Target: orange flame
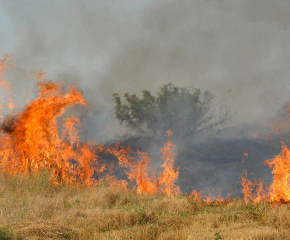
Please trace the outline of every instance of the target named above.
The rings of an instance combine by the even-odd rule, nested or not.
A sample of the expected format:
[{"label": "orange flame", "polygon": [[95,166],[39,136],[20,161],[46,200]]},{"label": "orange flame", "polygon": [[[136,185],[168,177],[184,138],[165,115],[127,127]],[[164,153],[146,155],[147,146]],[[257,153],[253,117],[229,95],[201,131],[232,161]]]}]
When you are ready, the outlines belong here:
[{"label": "orange flame", "polygon": [[261,180],[260,180],[257,185],[258,185],[255,198],[254,197],[254,202],[257,203],[263,200],[268,200],[268,198],[267,194],[266,194],[263,186],[264,182]]},{"label": "orange flame", "polygon": [[[161,167],[163,168],[159,179],[155,179],[155,169],[151,170],[149,166],[151,161],[147,153],[139,152],[133,153],[129,147],[123,147],[117,144],[111,147],[105,147],[80,141],[78,134],[81,126],[80,120],[70,115],[60,123],[61,117],[66,110],[78,104],[89,107],[82,94],[75,86],[71,87],[67,93],[63,92],[61,83],[53,83],[45,80],[45,74],[41,71],[35,76],[38,80],[37,86],[39,89],[38,98],[28,103],[22,112],[18,114],[12,115],[12,109],[16,108],[11,97],[8,101],[8,106],[11,111],[9,116],[5,118],[0,127],[0,142],[1,146],[0,151],[0,163],[1,171],[13,174],[20,172],[28,174],[32,174],[45,170],[49,170],[51,180],[54,184],[58,184],[84,183],[89,186],[94,186],[97,182],[94,177],[94,173],[101,174],[105,169],[107,165],[98,163],[98,152],[104,151],[112,154],[117,157],[120,166],[127,168],[126,172],[130,181],[136,181],[137,188],[137,192],[142,193],[148,193],[161,192],[170,196],[176,194],[180,193],[179,187],[175,185],[178,175],[178,170],[175,172],[173,167],[176,154],[173,151],[174,146],[169,137],[172,133],[167,131],[168,137],[168,143],[160,150],[163,154],[164,163]],[[6,74],[8,65],[7,61],[10,57],[5,55],[4,59],[0,60],[0,85],[9,93],[11,93],[10,86],[7,82],[2,79]],[[119,180],[111,173],[104,178],[111,184],[120,186],[128,190],[128,183],[123,180]]]},{"label": "orange flame", "polygon": [[152,193],[156,191],[156,188],[152,182],[154,178],[154,176],[150,176],[149,168],[148,164],[149,164],[151,160],[149,158],[147,153],[143,153],[137,150],[137,154],[141,157],[139,161],[133,161],[134,159],[134,155],[133,157],[131,151],[130,147],[123,147],[119,145],[121,144],[116,144],[112,147],[107,149],[107,153],[108,152],[114,155],[119,161],[119,165],[128,169],[125,171],[128,176],[129,180],[134,181],[136,181],[137,188],[137,192],[140,193]]},{"label": "orange flame", "polygon": [[168,136],[168,141],[164,147],[160,150],[163,155],[164,163],[162,166],[163,170],[160,174],[160,176],[157,180],[155,174],[156,170],[154,168],[151,172],[149,165],[152,162],[147,153],[137,151],[137,155],[139,156],[139,160],[135,161],[132,155],[130,147],[121,147],[120,144],[116,144],[112,147],[107,149],[107,151],[117,157],[120,166],[127,168],[126,173],[131,181],[136,181],[137,193],[147,193],[151,194],[156,192],[160,192],[164,193],[169,196],[175,195],[180,193],[180,187],[174,184],[178,177],[179,171],[174,172],[174,161],[177,153],[173,153],[174,145],[170,140],[171,131],[170,130],[166,132]]},{"label": "orange flame", "polygon": [[272,168],[273,168],[272,172],[273,176],[273,182],[271,186],[269,188],[270,197],[273,202],[278,202],[285,203],[290,202],[290,151],[283,142],[282,145],[282,150],[280,154],[274,158],[269,160],[266,160],[265,163],[266,164]]},{"label": "orange flame", "polygon": [[247,200],[253,199],[252,193],[253,189],[253,183],[246,178],[247,176],[247,172],[248,171],[244,170],[244,176],[245,177],[241,176],[241,184],[243,188],[242,187],[242,192],[244,196],[244,199]]},{"label": "orange flame", "polygon": [[[151,167],[151,160],[148,154],[140,151],[133,153],[129,147],[124,147],[117,144],[110,147],[104,147],[94,143],[80,141],[78,133],[81,127],[80,120],[70,115],[66,118],[61,118],[66,110],[78,104],[88,107],[89,106],[80,91],[74,86],[65,93],[60,83],[53,83],[45,80],[45,74],[40,72],[36,75],[39,80],[37,85],[39,89],[38,98],[28,103],[21,113],[12,115],[12,111],[15,107],[12,98],[6,98],[9,114],[0,124],[0,165],[1,171],[13,174],[20,172],[30,174],[48,170],[52,182],[57,185],[61,184],[84,183],[88,186],[94,186],[99,182],[94,178],[95,174],[101,174],[107,168],[106,164],[99,164],[98,152],[107,152],[118,158],[119,166],[124,167],[129,180],[136,185],[137,193],[161,193],[172,196],[180,193],[180,188],[175,184],[179,174],[179,168],[174,169],[174,162],[177,155],[174,151],[174,145],[170,139],[171,131],[167,131],[167,144],[160,150],[164,162],[161,166],[162,170],[157,178],[155,169]],[[245,200],[252,200],[256,202],[267,199],[275,203],[290,203],[290,150],[283,144],[281,153],[273,159],[264,162],[273,169],[273,183],[268,189],[269,194],[265,194],[262,180],[257,184],[246,179],[247,172],[241,177],[242,191]],[[9,56],[4,54],[4,59],[0,60],[0,86],[8,95],[12,93],[11,86],[4,79],[7,73]],[[105,176],[105,180],[111,184],[116,185],[128,190],[129,183],[124,180],[119,180],[111,173]],[[202,193],[193,190],[192,195],[196,200],[202,200]],[[218,198],[210,202],[210,196],[205,199],[206,204],[224,201]],[[4,96],[1,97],[0,110],[4,110]],[[244,158],[249,156],[244,152]],[[256,188],[256,194],[252,193]],[[290,107],[288,109],[290,115]]]},{"label": "orange flame", "polygon": [[197,201],[201,201],[202,199],[202,195],[203,197],[202,192],[203,191],[198,192],[195,190],[193,190],[191,195],[193,199]]},{"label": "orange flame", "polygon": [[[243,188],[242,187],[242,192],[246,201],[251,200],[253,200],[253,202],[257,203],[263,200],[268,200],[268,197],[266,193],[265,192],[263,185],[264,182],[261,180],[260,179],[258,183],[255,181],[254,183],[247,179],[247,172],[248,171],[244,170],[244,176],[241,176],[241,184]],[[256,193],[254,194],[253,195],[253,190],[256,189]]]},{"label": "orange flame", "polygon": [[[20,114],[10,117],[3,122],[1,129],[3,133],[0,141],[4,147],[1,150],[2,156],[1,165],[2,171],[7,171],[11,173],[22,172],[29,174],[47,169],[51,170],[52,176],[51,176],[55,183],[64,182],[71,183],[77,180],[84,180],[88,185],[92,184],[92,176],[94,171],[90,166],[94,159],[94,149],[87,143],[80,144],[77,134],[76,127],[80,124],[79,120],[70,116],[62,122],[64,127],[63,134],[64,138],[60,138],[58,128],[57,120],[68,108],[78,104],[88,106],[81,93],[73,86],[68,93],[63,93],[60,84],[48,82],[37,83],[40,90],[38,98],[28,104]],[[78,164],[73,164],[74,159]]]},{"label": "orange flame", "polygon": [[166,144],[160,151],[163,154],[162,159],[164,159],[164,162],[162,166],[163,170],[159,179],[158,180],[158,184],[160,185],[161,191],[161,192],[165,192],[168,196],[175,195],[180,193],[180,189],[179,186],[175,185],[174,182],[178,179],[179,171],[179,167],[175,173],[174,168],[174,162],[177,155],[178,154],[173,152],[174,146],[174,145],[170,139],[171,134],[172,136],[171,130],[167,131],[168,140]]}]

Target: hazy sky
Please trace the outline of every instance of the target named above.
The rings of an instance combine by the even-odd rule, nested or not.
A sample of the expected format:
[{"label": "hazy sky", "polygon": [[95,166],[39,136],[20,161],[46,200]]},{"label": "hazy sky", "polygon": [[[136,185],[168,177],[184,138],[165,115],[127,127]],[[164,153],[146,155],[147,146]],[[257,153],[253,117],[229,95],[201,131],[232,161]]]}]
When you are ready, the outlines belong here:
[{"label": "hazy sky", "polygon": [[45,0],[0,0],[0,53],[12,54],[17,64],[15,71],[15,89],[22,89],[26,87],[21,76],[28,76],[32,70],[37,71],[42,68],[49,79],[73,84],[77,83],[91,104],[97,108],[102,105],[111,110],[113,105],[111,96],[115,92],[122,94],[127,91],[131,93],[146,89],[155,92],[164,84],[171,82],[176,85],[210,90],[216,97],[216,103],[225,103],[232,112],[237,112],[233,119],[233,124],[247,123],[266,123],[286,102],[290,102],[289,96],[290,90],[289,82],[290,70],[290,0],[227,0],[179,1],[161,0],[157,1],[139,0],[107,1]]}]

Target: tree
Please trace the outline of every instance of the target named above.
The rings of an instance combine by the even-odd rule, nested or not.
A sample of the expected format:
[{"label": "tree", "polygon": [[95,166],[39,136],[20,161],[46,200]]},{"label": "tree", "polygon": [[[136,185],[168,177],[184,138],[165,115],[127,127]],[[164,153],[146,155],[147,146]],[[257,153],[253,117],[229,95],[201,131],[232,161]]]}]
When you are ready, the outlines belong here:
[{"label": "tree", "polygon": [[118,93],[113,94],[113,97],[116,104],[115,109],[116,118],[121,122],[126,124],[131,128],[141,133],[157,134],[159,136],[164,135],[165,131],[171,129],[174,136],[181,138],[191,138],[198,133],[214,128],[223,124],[230,118],[228,111],[220,111],[219,115],[212,108],[213,95],[209,91],[205,91],[202,95],[200,89],[193,89],[177,87],[170,83],[163,86],[157,94],[157,96],[152,96],[150,92],[146,90],[142,90],[142,98],[138,98],[136,94],[129,95],[129,93],[124,94],[125,101],[123,103]]}]

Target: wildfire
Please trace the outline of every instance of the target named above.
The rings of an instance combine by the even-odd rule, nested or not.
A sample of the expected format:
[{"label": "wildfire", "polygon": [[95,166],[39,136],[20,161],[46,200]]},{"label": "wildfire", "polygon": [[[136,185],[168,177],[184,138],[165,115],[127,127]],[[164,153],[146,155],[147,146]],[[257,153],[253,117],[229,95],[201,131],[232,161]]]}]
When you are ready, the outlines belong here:
[{"label": "wildfire", "polygon": [[[2,158],[0,164],[2,170],[11,173],[16,173],[21,172],[30,174],[47,169],[51,171],[51,179],[58,184],[63,182],[70,183],[78,180],[83,181],[90,185],[94,182],[91,177],[95,171],[90,166],[95,158],[94,149],[87,143],[81,143],[78,137],[76,128],[80,125],[79,119],[70,116],[62,121],[62,125],[64,129],[62,133],[62,137],[59,136],[59,125],[56,120],[69,108],[77,104],[88,105],[82,95],[75,87],[71,87],[68,93],[64,93],[61,88],[61,84],[43,81],[36,84],[40,90],[37,98],[29,103],[21,113],[6,118],[1,125],[1,154]],[[78,164],[73,164],[74,160]]]},{"label": "wildfire", "polygon": [[[290,150],[282,141],[282,148],[281,153],[273,158],[264,162],[267,165],[272,168],[273,180],[272,184],[268,187],[266,194],[263,188],[263,183],[261,180],[258,184],[254,184],[250,181],[242,177],[242,183],[241,183],[243,187],[242,191],[245,199],[251,199],[257,202],[263,200],[267,200],[273,203],[290,203]],[[277,132],[282,131],[288,126],[290,117],[290,104],[287,108],[288,113],[283,115],[282,120],[276,121],[272,124],[272,128]],[[254,185],[257,185],[256,191],[256,195],[254,198],[252,193]],[[266,136],[267,140],[271,140],[271,136]]]},{"label": "wildfire", "polygon": [[247,180],[246,175],[247,177],[247,172],[245,169],[244,174],[244,178],[242,175],[241,179],[241,183],[242,187],[243,187],[242,192],[244,196],[244,199],[247,200],[252,199],[252,197],[253,183],[251,181]]},{"label": "wildfire", "polygon": [[272,168],[274,169],[272,171],[273,175],[273,182],[271,186],[270,185],[269,190],[271,201],[285,203],[290,202],[290,152],[289,148],[287,148],[285,144],[282,143],[282,152],[277,156],[273,159],[272,159],[265,161],[265,165],[266,164]]},{"label": "wildfire", "polygon": [[[162,166],[163,170],[157,180],[155,177],[155,171],[148,167],[151,161],[147,153],[138,151],[134,154],[129,147],[123,147],[118,144],[108,147],[101,146],[96,143],[81,142],[78,135],[81,125],[80,119],[70,116],[63,118],[62,116],[66,110],[78,104],[88,107],[89,105],[85,100],[81,92],[74,86],[70,87],[69,92],[64,92],[61,83],[53,83],[45,80],[45,74],[41,72],[37,73],[38,82],[37,86],[39,89],[38,98],[28,103],[21,113],[10,115],[4,119],[0,127],[0,141],[1,147],[0,152],[1,158],[0,163],[1,171],[13,174],[21,172],[27,174],[31,174],[47,170],[51,173],[51,181],[55,184],[59,184],[84,183],[89,186],[97,185],[97,181],[93,175],[103,173],[107,166],[98,162],[98,152],[107,152],[114,155],[119,161],[120,167],[125,167],[129,180],[136,182],[137,192],[142,193],[148,193],[161,192],[171,196],[171,195],[180,193],[179,187],[174,184],[178,177],[178,170],[175,172],[173,167],[176,154],[173,153],[174,146],[169,137],[172,132],[167,131],[168,137],[168,142],[162,150],[164,162]],[[6,75],[8,66],[7,61],[10,57],[5,54],[5,58],[0,61],[0,82],[2,87],[9,93],[11,92],[10,85],[3,79]],[[104,178],[111,184],[121,186],[126,190],[129,184],[123,180],[119,180],[114,176],[109,174]],[[9,98],[8,103],[9,110],[14,107],[13,101]]]},{"label": "wildfire", "polygon": [[149,167],[151,160],[147,153],[142,152],[138,151],[136,153],[139,157],[137,161],[131,161],[136,157],[132,156],[130,147],[123,147],[118,144],[114,145],[112,148],[108,148],[107,151],[117,157],[119,161],[119,166],[127,168],[126,173],[131,181],[135,181],[137,186],[137,193],[149,193],[160,192],[164,193],[169,196],[180,194],[180,188],[174,183],[178,178],[179,171],[174,172],[174,161],[177,153],[173,153],[174,145],[170,140],[171,130],[167,131],[168,140],[166,144],[160,151],[163,155],[164,162],[162,166],[163,170],[160,174],[160,178],[156,178],[156,170]]},{"label": "wildfire", "polygon": [[[107,169],[109,172],[104,178],[109,184],[116,185],[128,190],[130,184],[124,180],[117,179],[112,170],[114,165],[100,164],[100,153],[107,153],[116,157],[120,167],[124,167],[129,180],[134,184],[137,192],[146,194],[161,193],[171,196],[180,194],[180,187],[175,184],[179,174],[179,168],[174,169],[174,162],[177,155],[174,151],[174,145],[170,138],[172,134],[170,130],[166,132],[167,142],[161,151],[163,163],[158,178],[156,169],[151,167],[151,158],[147,153],[139,151],[134,152],[128,147],[121,146],[119,143],[111,146],[101,146],[96,143],[80,141],[78,134],[81,128],[81,121],[74,116],[62,117],[66,110],[78,104],[89,107],[81,92],[77,90],[77,86],[71,86],[67,93],[63,89],[62,84],[45,80],[45,75],[41,70],[37,75],[38,81],[37,86],[39,90],[38,97],[26,105],[21,113],[13,114],[14,104],[10,94],[13,92],[10,85],[4,79],[7,73],[9,56],[4,54],[4,58],[0,60],[0,86],[9,95],[5,98],[1,96],[0,110],[4,110],[4,105],[8,105],[9,115],[3,118],[0,127],[0,167],[2,172],[7,172],[11,174],[22,173],[30,175],[45,170],[49,172],[51,181],[56,185],[65,184],[85,184],[89,186],[96,186],[101,180],[96,178]],[[290,203],[290,149],[283,144],[281,153],[273,159],[268,160],[264,162],[273,169],[273,182],[266,192],[263,187],[263,181],[253,182],[247,180],[247,171],[241,178],[242,191],[245,200],[257,202],[265,200],[275,203]],[[200,201],[203,197],[202,192],[192,191],[191,198]],[[204,201],[209,204],[221,203],[227,200],[218,199],[211,200],[208,196]],[[253,138],[257,137],[259,133],[254,133]],[[248,153],[244,152],[244,157],[248,157]],[[288,109],[290,116],[290,107]]]},{"label": "wildfire", "polygon": [[159,179],[158,178],[158,183],[161,187],[161,191],[166,193],[166,194],[170,196],[173,194],[179,194],[180,192],[180,188],[173,183],[178,179],[179,172],[179,168],[175,173],[174,168],[174,161],[176,157],[177,154],[173,152],[174,146],[174,145],[171,140],[170,142],[170,137],[172,134],[170,130],[167,133],[168,139],[167,143],[160,151],[163,155],[162,159],[164,159],[164,162],[162,166],[163,170]]}]

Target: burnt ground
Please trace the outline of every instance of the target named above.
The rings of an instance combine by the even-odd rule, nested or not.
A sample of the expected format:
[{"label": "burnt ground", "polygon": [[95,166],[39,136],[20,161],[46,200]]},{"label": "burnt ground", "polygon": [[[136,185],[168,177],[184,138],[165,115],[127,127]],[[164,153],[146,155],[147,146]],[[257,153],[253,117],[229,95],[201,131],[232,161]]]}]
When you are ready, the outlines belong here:
[{"label": "burnt ground", "polygon": [[[179,168],[180,173],[177,182],[183,193],[191,193],[194,188],[196,191],[202,190],[205,195],[212,194],[213,197],[227,197],[230,192],[232,196],[241,196],[241,192],[240,177],[246,169],[248,173],[247,178],[252,181],[264,178],[266,186],[270,185],[272,180],[271,168],[265,165],[264,162],[266,159],[270,159],[279,154],[281,150],[281,139],[287,144],[288,135],[280,135],[270,141],[265,139],[249,139],[245,138],[239,139],[208,139],[207,141],[196,143],[185,142],[176,144],[176,150],[178,154],[174,165]],[[121,146],[130,146],[134,151],[138,150],[148,152],[152,158],[152,165],[160,172],[159,166],[162,162],[161,159],[160,148],[164,146],[165,142],[148,137],[132,137],[121,142]],[[124,169],[119,167],[116,159],[107,154],[102,156],[109,163],[115,162],[114,171],[116,175],[119,179],[127,179]],[[249,156],[243,156],[246,152]]]}]

